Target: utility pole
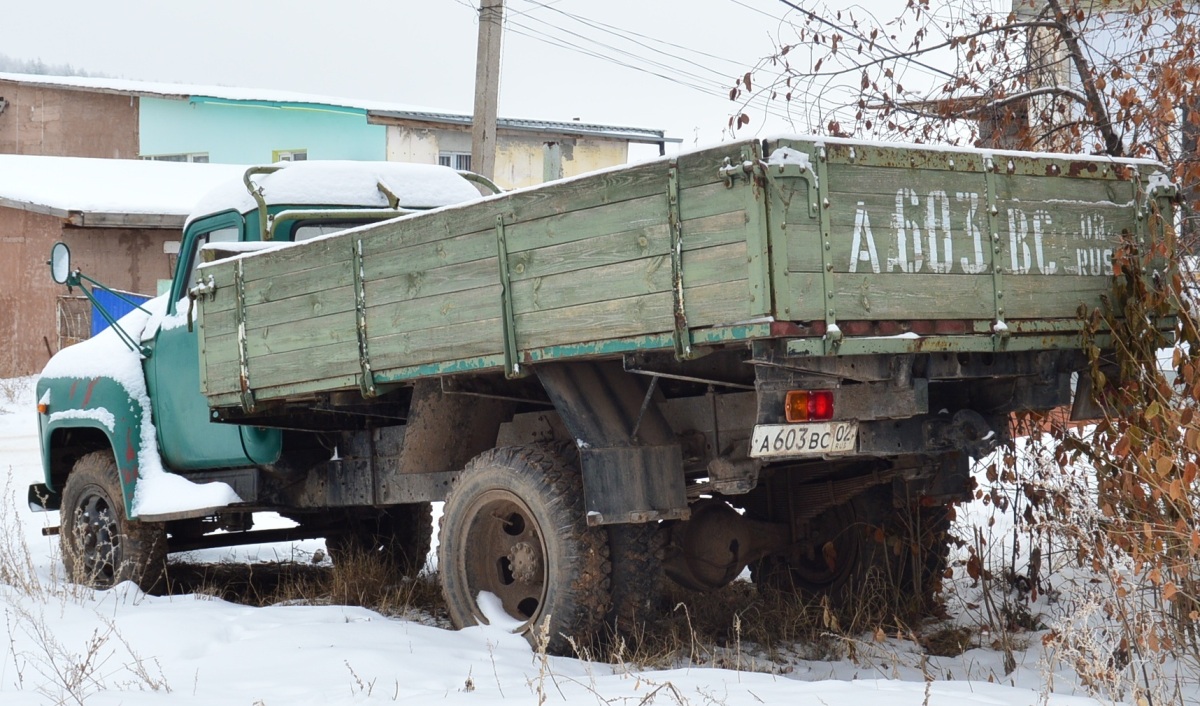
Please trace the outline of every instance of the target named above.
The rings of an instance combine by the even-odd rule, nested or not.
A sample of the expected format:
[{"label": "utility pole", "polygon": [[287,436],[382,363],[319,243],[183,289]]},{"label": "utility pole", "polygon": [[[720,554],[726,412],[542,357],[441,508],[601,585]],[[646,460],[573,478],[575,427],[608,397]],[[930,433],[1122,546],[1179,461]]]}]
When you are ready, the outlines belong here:
[{"label": "utility pole", "polygon": [[472,125],[472,171],[490,179],[494,178],[496,150],[496,127],[504,0],[481,0],[479,15],[479,30],[474,109]]}]

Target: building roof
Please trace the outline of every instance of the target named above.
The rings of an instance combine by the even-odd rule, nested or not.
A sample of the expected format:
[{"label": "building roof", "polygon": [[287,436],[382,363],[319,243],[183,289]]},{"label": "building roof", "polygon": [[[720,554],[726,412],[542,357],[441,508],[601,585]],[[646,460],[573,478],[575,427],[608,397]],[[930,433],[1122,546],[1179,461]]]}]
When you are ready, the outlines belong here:
[{"label": "building roof", "polygon": [[182,227],[187,216],[199,199],[220,183],[240,178],[247,168],[239,165],[202,164],[149,161],[0,154],[0,206],[58,217],[80,227],[123,227],[170,228]]},{"label": "building roof", "polygon": [[[0,81],[9,81],[28,86],[178,100],[212,99],[234,101],[275,103],[338,107],[363,112],[370,118],[382,118],[386,120],[406,120],[455,125],[470,125],[473,117],[469,114],[391,102],[355,99],[277,90],[167,83],[108,78],[8,73],[0,72]],[[498,127],[522,131],[601,137],[638,142],[660,143],[665,141],[676,142],[680,140],[666,138],[663,130],[581,123],[576,121],[559,122],[510,118],[498,118]]]},{"label": "building roof", "polygon": [[361,100],[269,89],[254,89],[222,86],[152,82],[134,80],[90,77],[8,73],[0,72],[0,81],[9,81],[29,86],[99,93],[180,100],[189,100],[197,98],[210,98],[234,101],[248,101],[318,105],[347,108],[364,112],[370,110],[427,110],[418,106],[380,101]]},{"label": "building roof", "polygon": [[[665,142],[681,142],[680,138],[667,138],[663,130],[593,124],[576,121],[565,122],[507,118],[497,118],[497,128],[517,131],[593,137],[602,137],[633,142],[657,144]],[[467,126],[472,124],[472,116],[468,115],[415,109],[399,110],[387,110],[373,109],[368,111],[368,119],[373,122],[408,121]]]}]

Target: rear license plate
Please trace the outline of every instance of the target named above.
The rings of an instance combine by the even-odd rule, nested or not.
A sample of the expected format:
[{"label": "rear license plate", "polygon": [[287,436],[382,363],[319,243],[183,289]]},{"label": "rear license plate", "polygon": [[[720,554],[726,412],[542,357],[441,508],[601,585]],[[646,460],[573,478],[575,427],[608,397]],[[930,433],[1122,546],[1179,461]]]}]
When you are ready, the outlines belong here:
[{"label": "rear license plate", "polygon": [[856,450],[857,421],[839,421],[819,423],[776,425],[756,425],[752,437],[750,456],[757,458],[792,457],[851,453]]}]

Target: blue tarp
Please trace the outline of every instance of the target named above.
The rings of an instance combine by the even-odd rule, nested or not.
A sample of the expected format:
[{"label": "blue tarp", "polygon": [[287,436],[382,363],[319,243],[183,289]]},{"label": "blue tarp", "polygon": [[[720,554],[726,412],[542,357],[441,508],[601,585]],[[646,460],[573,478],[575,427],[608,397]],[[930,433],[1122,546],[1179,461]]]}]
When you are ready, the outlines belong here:
[{"label": "blue tarp", "polygon": [[[92,292],[99,306],[103,306],[113,319],[117,320],[134,309],[133,305],[113,294],[95,287]],[[93,305],[93,310],[91,318],[91,336],[95,336],[109,326],[108,322],[100,312],[95,309],[97,305]],[[133,293],[121,292],[122,296],[131,301],[141,304],[148,301],[150,297]]]}]

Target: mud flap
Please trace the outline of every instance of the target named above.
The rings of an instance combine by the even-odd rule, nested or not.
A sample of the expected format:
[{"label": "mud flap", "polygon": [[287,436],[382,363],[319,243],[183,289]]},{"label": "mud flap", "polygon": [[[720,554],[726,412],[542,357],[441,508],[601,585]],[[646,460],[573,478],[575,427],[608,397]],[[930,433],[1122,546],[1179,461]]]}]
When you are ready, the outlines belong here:
[{"label": "mud flap", "polygon": [[688,515],[681,449],[669,424],[655,404],[647,402],[648,394],[635,376],[625,371],[619,361],[543,364],[535,367],[538,377],[579,449],[582,467],[588,525],[636,523],[673,519],[686,519]]}]

